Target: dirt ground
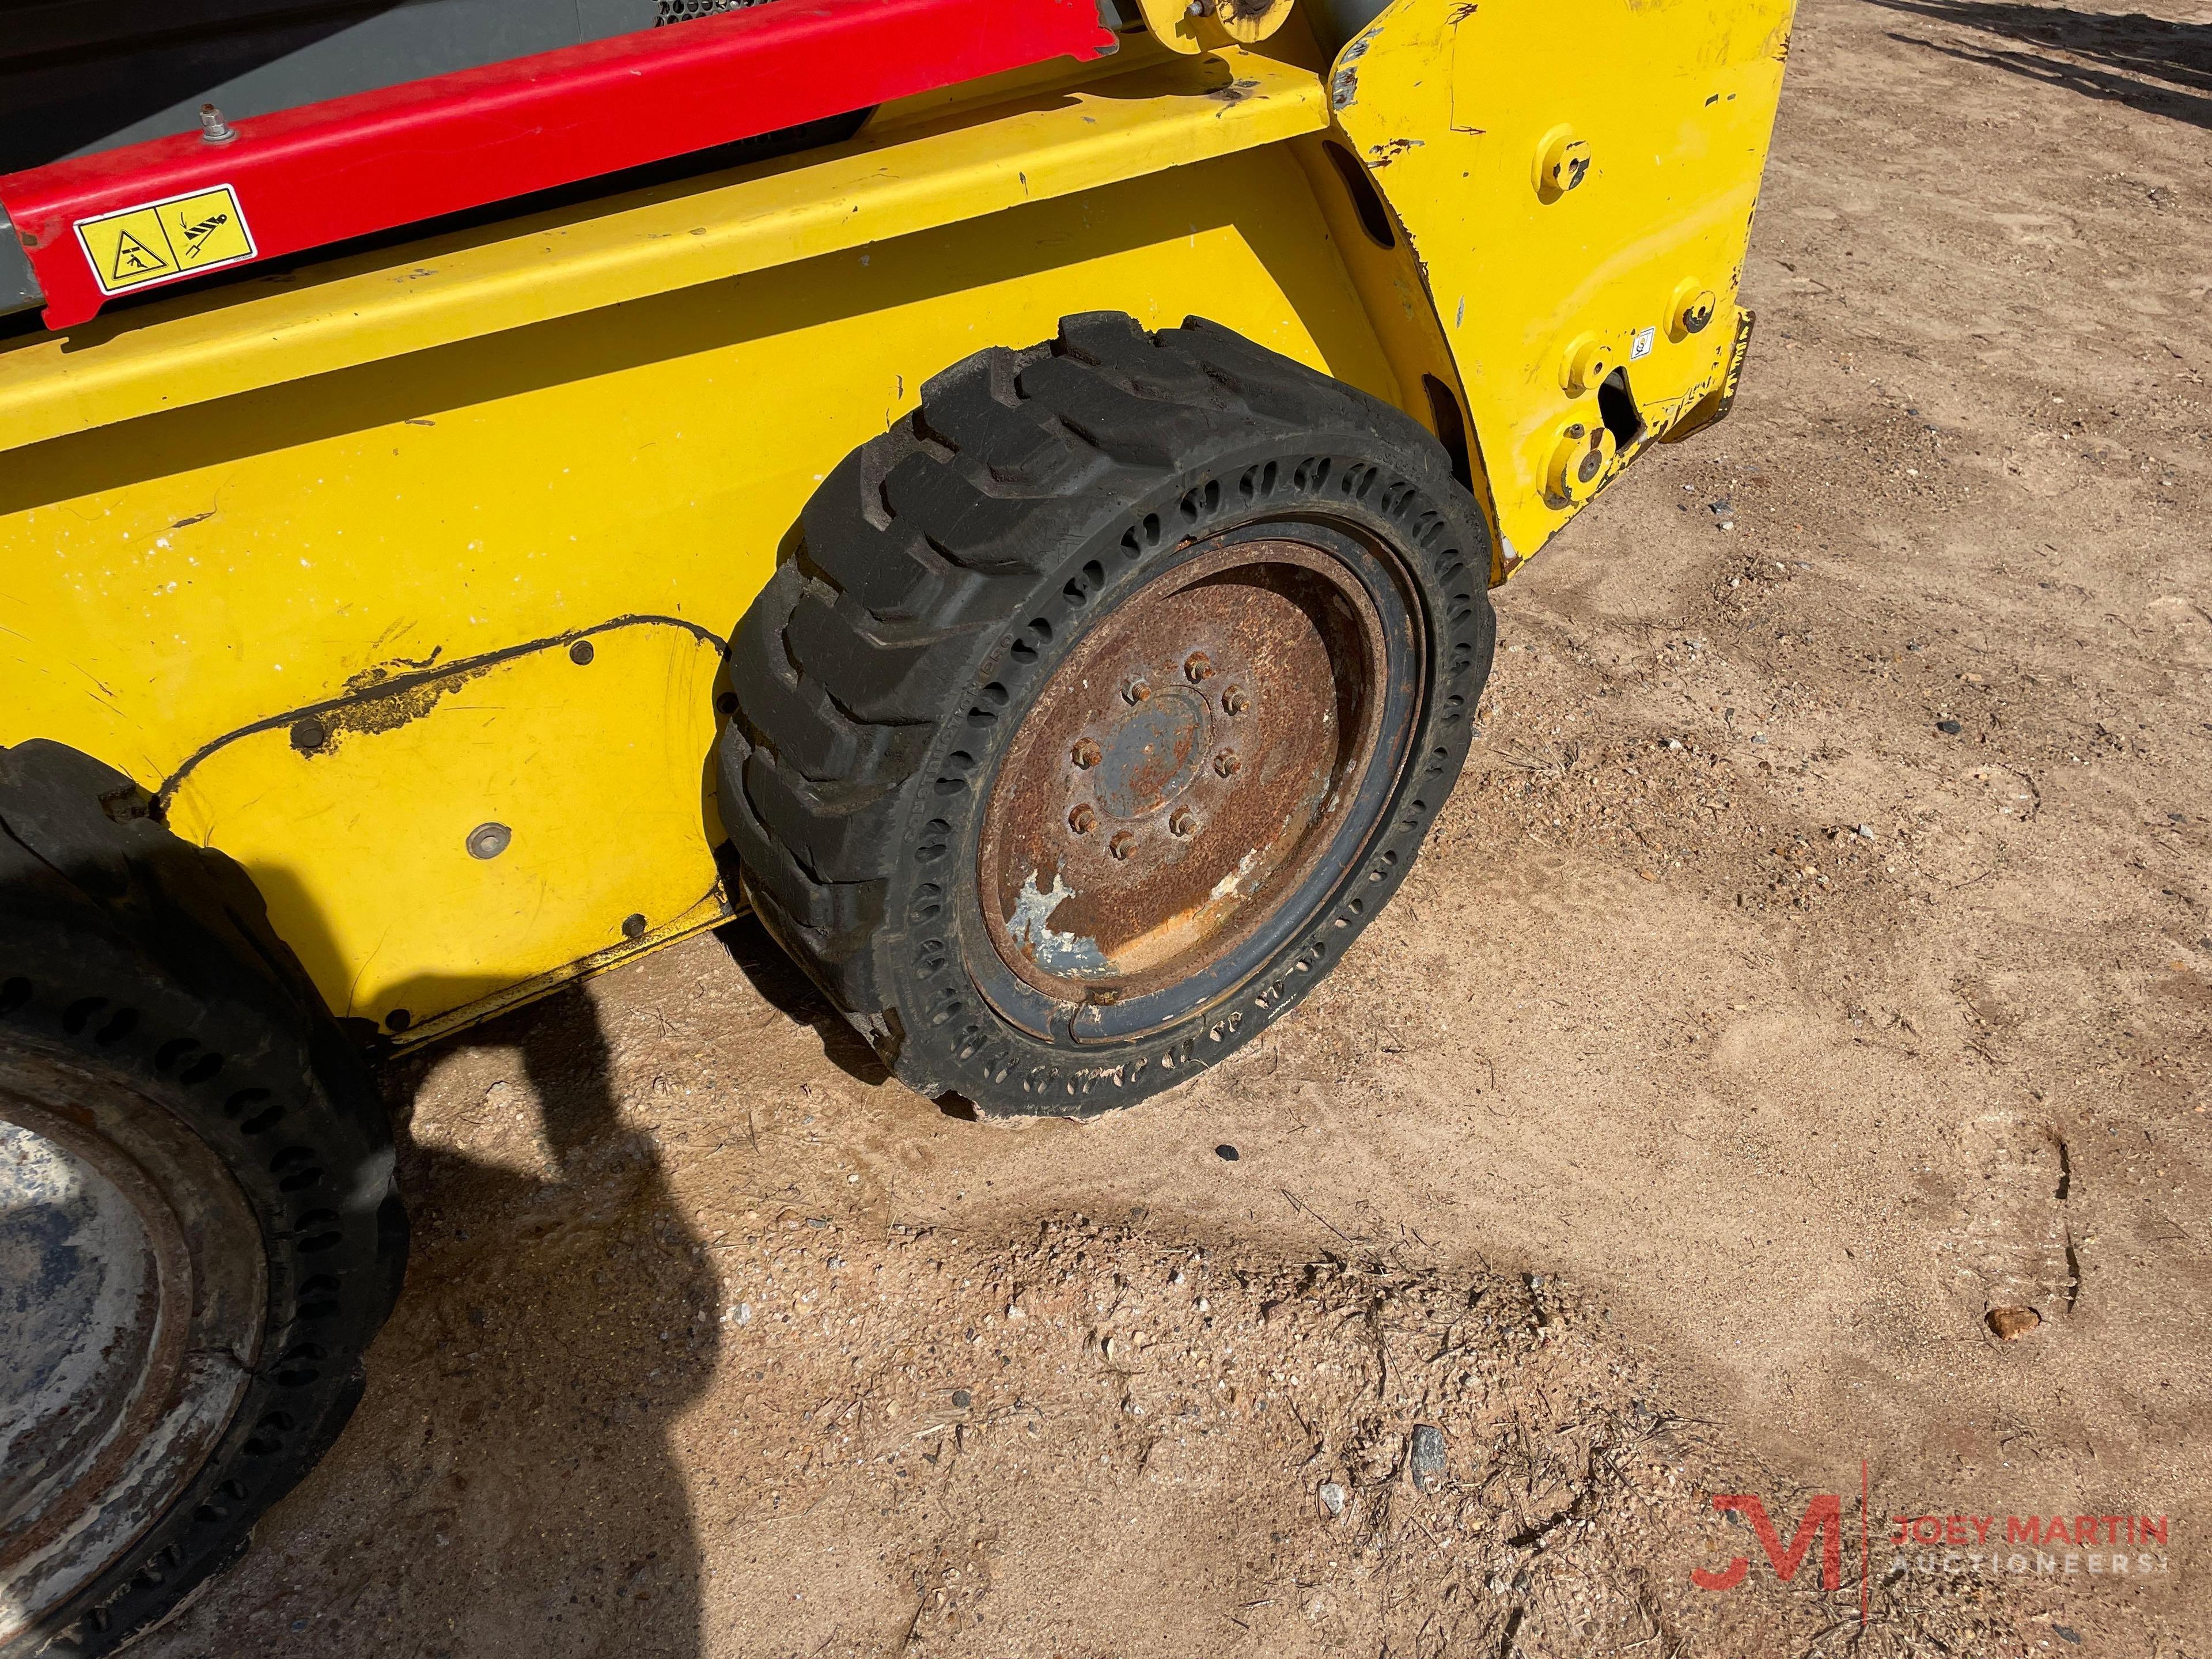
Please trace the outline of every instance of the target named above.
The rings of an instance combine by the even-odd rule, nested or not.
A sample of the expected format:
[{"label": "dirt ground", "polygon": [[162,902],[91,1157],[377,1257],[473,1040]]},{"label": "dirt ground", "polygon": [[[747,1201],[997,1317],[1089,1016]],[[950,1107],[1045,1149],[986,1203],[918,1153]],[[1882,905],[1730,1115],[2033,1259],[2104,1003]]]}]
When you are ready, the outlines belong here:
[{"label": "dirt ground", "polygon": [[[252,1553],[146,1650],[191,1656],[1042,1656],[2212,1653],[2212,1441],[2205,1334],[2212,1307],[2212,8],[2165,4],[2161,17],[1979,0],[1806,0],[1746,287],[1760,323],[1741,404],[1717,432],[1646,458],[1498,596],[1503,644],[1474,763],[1401,899],[1298,1014],[1232,1064],[1147,1107],[1088,1126],[969,1124],[895,1085],[750,922],[669,951],[393,1068],[418,1242],[405,1299],[374,1352],[368,1397],[328,1462],[264,1523]],[[1960,1546],[1889,1547],[1892,1516],[1980,1517],[2166,1516],[2167,1540],[2017,1573]],[[1759,1493],[1784,1542],[1820,1493],[1839,1500],[1840,1588],[1821,1588],[1820,1540],[1787,1587],[1716,1493]],[[1741,1555],[1744,1582],[1714,1592],[1689,1577]]]}]

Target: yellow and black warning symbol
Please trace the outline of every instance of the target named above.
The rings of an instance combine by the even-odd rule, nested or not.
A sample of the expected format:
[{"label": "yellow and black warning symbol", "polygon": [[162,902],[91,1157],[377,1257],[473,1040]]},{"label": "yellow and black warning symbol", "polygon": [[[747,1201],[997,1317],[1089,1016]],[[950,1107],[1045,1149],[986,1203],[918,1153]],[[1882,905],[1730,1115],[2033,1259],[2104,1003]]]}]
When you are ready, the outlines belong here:
[{"label": "yellow and black warning symbol", "polygon": [[227,184],[159,202],[137,206],[77,222],[75,229],[101,291],[112,295],[158,281],[194,274],[253,258],[256,249],[233,188]]}]

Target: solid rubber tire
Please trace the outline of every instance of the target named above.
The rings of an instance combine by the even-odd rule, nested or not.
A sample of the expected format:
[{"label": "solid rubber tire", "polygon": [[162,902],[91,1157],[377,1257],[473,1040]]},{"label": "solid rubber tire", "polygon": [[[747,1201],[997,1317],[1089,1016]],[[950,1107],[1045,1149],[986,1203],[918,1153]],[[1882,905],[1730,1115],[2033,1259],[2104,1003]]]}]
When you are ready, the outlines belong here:
[{"label": "solid rubber tire", "polygon": [[[1180,1083],[1247,1042],[1319,981],[1402,879],[1462,767],[1494,647],[1489,526],[1437,439],[1400,410],[1203,319],[1152,335],[1119,313],[1066,317],[1055,340],[1023,351],[993,347],[927,381],[916,410],[839,464],[805,507],[797,544],[737,629],[731,652],[738,709],[719,750],[720,801],[753,908],[903,1081],[927,1095],[957,1094],[988,1114],[1093,1115]],[[996,765],[1022,715],[1084,630],[1198,540],[1258,521],[1303,516],[1345,528],[1394,552],[1414,592],[1428,664],[1409,758],[1374,836],[1308,923],[1240,987],[1158,1031],[1094,1044],[1014,1025],[980,994],[966,963],[988,944],[975,891],[976,828]]]}]

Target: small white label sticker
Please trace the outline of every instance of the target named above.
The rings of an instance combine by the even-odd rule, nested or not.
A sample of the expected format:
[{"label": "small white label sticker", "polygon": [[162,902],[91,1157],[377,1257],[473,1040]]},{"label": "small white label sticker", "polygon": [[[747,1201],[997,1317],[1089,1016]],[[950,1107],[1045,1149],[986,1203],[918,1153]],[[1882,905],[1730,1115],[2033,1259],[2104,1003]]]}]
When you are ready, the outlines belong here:
[{"label": "small white label sticker", "polygon": [[1647,327],[1636,332],[1632,338],[1630,356],[1632,361],[1639,360],[1650,355],[1655,346],[1656,327]]}]

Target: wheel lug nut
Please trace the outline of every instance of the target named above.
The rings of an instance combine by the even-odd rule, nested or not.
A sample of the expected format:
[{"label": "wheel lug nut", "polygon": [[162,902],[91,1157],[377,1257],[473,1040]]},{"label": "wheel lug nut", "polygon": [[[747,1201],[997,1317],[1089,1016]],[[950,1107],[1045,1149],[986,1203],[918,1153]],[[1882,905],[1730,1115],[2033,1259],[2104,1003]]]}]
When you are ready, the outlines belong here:
[{"label": "wheel lug nut", "polygon": [[1215,671],[1208,657],[1202,651],[1190,654],[1184,665],[1184,672],[1191,683],[1197,684],[1212,677]]},{"label": "wheel lug nut", "polygon": [[1232,716],[1242,714],[1250,708],[1250,700],[1245,692],[1239,688],[1231,687],[1223,694],[1222,705],[1225,712]]},{"label": "wheel lug nut", "polygon": [[1152,687],[1146,680],[1139,678],[1130,680],[1125,686],[1123,692],[1126,701],[1132,704],[1139,703],[1149,698],[1152,694]]},{"label": "wheel lug nut", "polygon": [[1136,837],[1133,833],[1124,830],[1115,834],[1109,842],[1109,848],[1113,856],[1119,860],[1127,860],[1136,846]]},{"label": "wheel lug nut", "polygon": [[1097,817],[1095,810],[1087,804],[1079,804],[1072,810],[1068,817],[1069,828],[1078,835],[1086,834],[1095,824]]},{"label": "wheel lug nut", "polygon": [[1217,775],[1225,779],[1236,775],[1241,769],[1241,759],[1234,750],[1225,750],[1215,757],[1213,766]]},{"label": "wheel lug nut", "polygon": [[1095,740],[1086,738],[1078,741],[1072,750],[1072,761],[1079,769],[1088,769],[1097,765],[1102,757],[1102,750]]},{"label": "wheel lug nut", "polygon": [[1170,818],[1169,826],[1171,833],[1180,837],[1190,836],[1197,827],[1199,822],[1194,813],[1187,809],[1180,809],[1174,812]]}]

